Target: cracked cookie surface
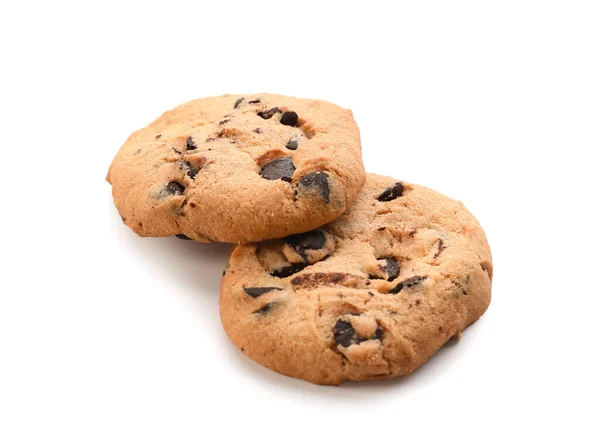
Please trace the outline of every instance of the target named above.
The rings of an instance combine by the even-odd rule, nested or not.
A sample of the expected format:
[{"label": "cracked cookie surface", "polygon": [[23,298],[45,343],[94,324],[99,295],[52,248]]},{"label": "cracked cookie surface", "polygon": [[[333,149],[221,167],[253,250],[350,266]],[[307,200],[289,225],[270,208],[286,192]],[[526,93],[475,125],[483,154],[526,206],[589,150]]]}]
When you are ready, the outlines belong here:
[{"label": "cracked cookie surface", "polygon": [[356,196],[365,181],[359,132],[351,112],[325,101],[304,99],[268,94],[228,95],[191,101],[165,113],[148,126],[133,133],[119,151],[108,170],[107,181],[112,184],[114,202],[124,223],[141,236],[178,236],[184,239],[243,243],[275,238],[311,230],[333,220],[343,213]]},{"label": "cracked cookie surface", "polygon": [[313,231],[267,242],[239,246],[234,250],[222,280],[220,303],[222,323],[229,338],[250,358],[277,372],[321,384],[338,384],[346,380],[363,380],[389,378],[408,374],[420,366],[451,338],[457,336],[485,312],[491,299],[492,263],[490,250],[484,233],[477,221],[462,204],[425,187],[397,181],[391,178],[369,174],[365,185],[345,214],[335,221]]}]

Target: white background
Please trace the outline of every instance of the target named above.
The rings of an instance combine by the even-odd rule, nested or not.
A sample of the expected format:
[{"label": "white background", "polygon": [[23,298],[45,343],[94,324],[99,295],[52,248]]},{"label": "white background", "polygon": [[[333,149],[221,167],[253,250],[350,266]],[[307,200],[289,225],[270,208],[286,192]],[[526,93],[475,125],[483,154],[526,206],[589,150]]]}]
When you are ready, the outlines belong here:
[{"label": "white background", "polygon": [[[348,444],[598,444],[600,276],[598,153],[600,146],[600,3],[592,1],[539,1],[347,2],[198,0],[190,3],[64,2],[1,2],[0,13],[1,232],[0,329],[0,445],[79,445]],[[130,133],[185,100],[227,93],[269,92],[330,100],[353,110],[361,131],[366,169],[431,187],[466,203],[488,233],[495,264],[492,305],[456,346],[446,347],[419,371],[404,379],[323,387],[278,375],[248,360],[230,344],[220,325],[218,309],[219,282],[230,246],[197,244],[176,239],[141,239],[121,223],[104,178],[111,159]]]}]

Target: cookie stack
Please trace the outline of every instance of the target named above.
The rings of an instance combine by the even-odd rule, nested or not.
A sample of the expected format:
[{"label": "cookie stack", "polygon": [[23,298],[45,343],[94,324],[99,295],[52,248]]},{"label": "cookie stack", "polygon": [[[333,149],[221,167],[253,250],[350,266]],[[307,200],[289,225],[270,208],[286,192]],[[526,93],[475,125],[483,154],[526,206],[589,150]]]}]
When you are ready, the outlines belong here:
[{"label": "cookie stack", "polygon": [[481,317],[490,303],[493,271],[489,246],[481,226],[462,204],[427,188],[374,174],[364,174],[359,131],[351,112],[328,102],[265,94],[212,97],[191,101],[163,114],[150,125],[132,134],[112,161],[106,180],[112,184],[114,201],[124,223],[140,236],[172,236],[200,242],[228,242],[237,244],[222,278],[220,301],[221,319],[229,338],[247,356],[276,372],[321,384],[338,384],[346,380],[371,380],[406,375],[420,366],[449,340],[460,337],[462,331]]}]

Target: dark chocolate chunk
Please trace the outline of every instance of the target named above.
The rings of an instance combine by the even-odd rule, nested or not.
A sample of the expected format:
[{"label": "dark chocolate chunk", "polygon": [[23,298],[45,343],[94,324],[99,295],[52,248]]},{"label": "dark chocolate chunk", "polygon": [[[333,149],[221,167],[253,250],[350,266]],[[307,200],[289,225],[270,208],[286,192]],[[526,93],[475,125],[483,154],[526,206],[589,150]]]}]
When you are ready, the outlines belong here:
[{"label": "dark chocolate chunk", "polygon": [[325,202],[329,204],[330,198],[330,193],[328,180],[328,176],[325,172],[321,171],[315,171],[317,172],[312,172],[303,177],[299,182],[299,186],[302,188],[316,189]]},{"label": "dark chocolate chunk", "polygon": [[254,132],[258,134],[262,134],[263,132],[264,131],[260,128],[257,128],[253,130]]},{"label": "dark chocolate chunk", "polygon": [[386,264],[382,269],[388,276],[388,281],[392,281],[397,278],[400,272],[400,266],[396,260],[392,258],[385,258]]},{"label": "dark chocolate chunk", "polygon": [[189,170],[188,168],[187,174],[191,179],[195,179],[195,178],[199,171],[199,169],[191,165],[189,165]]},{"label": "dark chocolate chunk", "polygon": [[404,188],[403,184],[401,182],[397,182],[394,186],[388,188],[377,198],[379,201],[386,202],[391,201],[401,196],[403,192]]},{"label": "dark chocolate chunk", "polygon": [[362,342],[363,338],[355,331],[351,323],[339,319],[336,323],[334,327],[334,337],[335,343],[344,347],[348,347],[353,344],[357,344]]},{"label": "dark chocolate chunk", "polygon": [[276,287],[247,287],[249,288],[244,288],[244,290],[250,297],[255,298],[256,298],[264,294],[274,290],[282,290],[282,288]]},{"label": "dark chocolate chunk", "polygon": [[286,148],[290,150],[296,150],[298,147],[298,141],[294,139],[290,139],[286,145]]},{"label": "dark chocolate chunk", "polygon": [[279,107],[273,107],[272,109],[264,111],[259,112],[258,115],[259,116],[264,119],[268,119],[272,118],[273,115],[279,111]]},{"label": "dark chocolate chunk", "polygon": [[248,102],[250,103],[248,104],[256,104],[261,102],[261,100],[260,99],[256,99]]},{"label": "dark chocolate chunk", "polygon": [[288,277],[300,271],[306,267],[306,264],[302,263],[296,263],[288,266],[283,267],[273,271],[270,274],[275,277],[284,278]]},{"label": "dark chocolate chunk", "polygon": [[230,121],[230,119],[225,119],[221,121],[220,120],[219,125],[222,125]]},{"label": "dark chocolate chunk", "polygon": [[425,276],[414,276],[399,282],[394,288],[390,289],[389,293],[396,294],[398,293],[405,287],[409,288],[418,284],[424,281],[427,277]]},{"label": "dark chocolate chunk", "polygon": [[378,326],[374,335],[372,339],[375,339],[380,341],[381,343],[383,335],[383,331],[382,327],[378,325]]},{"label": "dark chocolate chunk", "polygon": [[284,112],[280,121],[280,123],[287,126],[296,127],[298,123],[298,116],[296,112],[291,111],[288,111]]},{"label": "dark chocolate chunk", "polygon": [[238,108],[239,105],[243,102],[245,98],[243,97],[241,98],[240,98],[236,101],[234,105],[234,109]]},{"label": "dark chocolate chunk", "polygon": [[165,189],[169,193],[175,195],[180,195],[184,192],[185,188],[184,186],[177,182],[169,182]]},{"label": "dark chocolate chunk", "polygon": [[324,233],[319,230],[314,230],[306,233],[292,235],[285,238],[286,243],[290,245],[306,262],[307,260],[306,250],[318,250],[324,248],[326,240]]},{"label": "dark chocolate chunk", "polygon": [[197,147],[193,140],[191,136],[187,138],[186,143],[186,149],[189,150],[193,150],[197,149]]},{"label": "dark chocolate chunk", "polygon": [[260,174],[264,178],[270,180],[276,180],[280,179],[284,181],[291,182],[295,169],[293,162],[291,157],[285,157],[270,162],[262,167]]},{"label": "dark chocolate chunk", "polygon": [[258,310],[253,313],[255,314],[263,314],[267,313],[272,310],[275,305],[274,302],[271,302],[262,307]]},{"label": "dark chocolate chunk", "polygon": [[200,169],[200,168],[197,167],[192,165],[188,162],[186,161],[181,161],[180,160],[179,165],[181,169],[186,171],[186,173],[191,179],[195,178]]},{"label": "dark chocolate chunk", "polygon": [[180,239],[185,240],[192,240],[191,238],[184,234],[176,234],[175,236]]},{"label": "dark chocolate chunk", "polygon": [[155,137],[156,140],[160,139],[162,135],[161,134],[157,134]]},{"label": "dark chocolate chunk", "polygon": [[377,325],[377,329],[372,337],[367,339],[361,336],[356,332],[351,323],[338,319],[334,327],[334,340],[336,344],[346,348],[352,345],[359,344],[364,341],[369,340],[379,340],[381,343],[383,336],[383,330],[381,326]]}]

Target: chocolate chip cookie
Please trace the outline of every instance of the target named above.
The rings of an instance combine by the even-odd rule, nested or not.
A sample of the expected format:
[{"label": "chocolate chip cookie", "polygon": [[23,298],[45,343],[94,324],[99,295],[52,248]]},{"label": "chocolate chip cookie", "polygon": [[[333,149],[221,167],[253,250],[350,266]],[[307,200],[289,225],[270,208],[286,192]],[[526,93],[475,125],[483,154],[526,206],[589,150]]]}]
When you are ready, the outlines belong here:
[{"label": "chocolate chip cookie", "polygon": [[233,252],[222,281],[220,304],[222,321],[229,338],[249,357],[272,370],[319,384],[338,384],[346,380],[365,380],[387,378],[408,374],[420,366],[443,345],[481,317],[489,305],[493,270],[490,250],[484,233],[477,221],[462,204],[427,188],[369,173],[365,186],[345,214],[332,223],[306,233],[261,243],[238,246]]},{"label": "chocolate chip cookie", "polygon": [[108,170],[107,181],[112,184],[114,201],[124,223],[141,236],[178,236],[185,239],[242,243],[264,240],[312,230],[337,218],[355,198],[365,181],[359,131],[350,111],[325,101],[304,99],[268,94],[253,94],[205,98],[185,103],[164,114],[148,126],[133,133],[119,151]]}]

